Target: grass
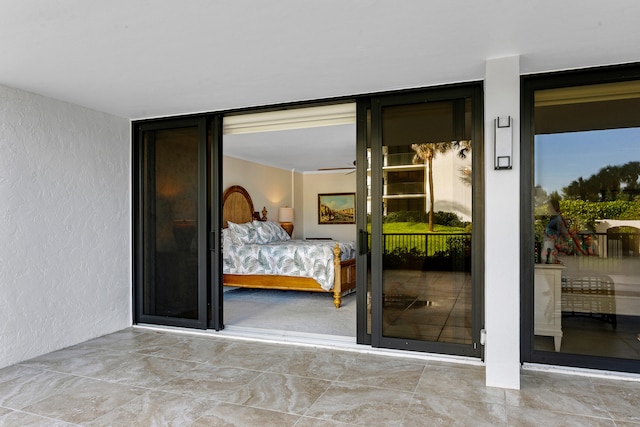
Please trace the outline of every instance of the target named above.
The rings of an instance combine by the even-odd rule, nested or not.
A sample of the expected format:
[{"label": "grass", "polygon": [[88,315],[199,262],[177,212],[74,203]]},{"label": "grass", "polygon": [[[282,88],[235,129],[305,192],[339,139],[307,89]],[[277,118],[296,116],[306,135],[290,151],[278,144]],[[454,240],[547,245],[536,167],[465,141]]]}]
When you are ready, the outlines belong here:
[{"label": "grass", "polygon": [[[392,234],[420,234],[429,233],[427,223],[403,222],[395,222],[391,223],[383,223],[383,233]],[[434,224],[434,231],[430,233],[439,233],[443,234],[452,233],[463,233],[467,232],[465,228],[461,227],[453,227],[436,224]]]}]

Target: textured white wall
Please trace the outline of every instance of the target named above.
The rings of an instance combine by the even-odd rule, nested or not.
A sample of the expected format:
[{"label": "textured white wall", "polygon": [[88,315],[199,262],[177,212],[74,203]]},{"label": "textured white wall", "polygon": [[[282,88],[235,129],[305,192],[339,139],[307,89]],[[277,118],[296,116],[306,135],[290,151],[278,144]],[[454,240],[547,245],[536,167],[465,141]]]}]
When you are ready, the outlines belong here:
[{"label": "textured white wall", "polygon": [[0,367],[84,341],[131,325],[131,173],[130,124],[128,120],[0,85]]},{"label": "textured white wall", "polygon": [[[520,388],[520,243],[519,237],[520,223],[519,201],[520,197],[520,97],[520,69],[518,56],[488,60],[486,64],[485,89],[485,210],[485,311],[486,344],[485,348],[486,386],[516,389]],[[511,116],[513,125],[513,170],[494,170],[494,119],[499,116]]]}]

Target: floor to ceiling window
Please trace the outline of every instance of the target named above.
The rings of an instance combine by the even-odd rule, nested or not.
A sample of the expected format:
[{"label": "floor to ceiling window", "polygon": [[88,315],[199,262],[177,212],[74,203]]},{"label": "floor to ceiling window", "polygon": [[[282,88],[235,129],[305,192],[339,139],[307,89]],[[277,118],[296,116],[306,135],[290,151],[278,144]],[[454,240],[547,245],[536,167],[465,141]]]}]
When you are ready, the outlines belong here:
[{"label": "floor to ceiling window", "polygon": [[549,362],[568,365],[640,371],[640,228],[640,80],[628,78],[629,73],[608,72],[570,74],[529,80],[526,87],[532,120],[527,137],[532,155],[530,177],[532,187],[528,214],[531,237],[524,240],[532,247],[525,250],[533,267],[529,273],[532,318],[533,337],[529,343],[532,361]]}]

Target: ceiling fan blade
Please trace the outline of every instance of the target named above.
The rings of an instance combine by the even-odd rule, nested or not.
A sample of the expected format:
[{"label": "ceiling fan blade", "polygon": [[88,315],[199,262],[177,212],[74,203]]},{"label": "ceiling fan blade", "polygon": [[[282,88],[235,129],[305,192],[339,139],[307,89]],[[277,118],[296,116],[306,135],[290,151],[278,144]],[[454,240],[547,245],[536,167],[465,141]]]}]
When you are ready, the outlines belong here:
[{"label": "ceiling fan blade", "polygon": [[333,168],[320,168],[316,170],[321,171],[339,170],[353,170],[356,168],[354,167],[335,167]]},{"label": "ceiling fan blade", "polygon": [[355,171],[356,167],[356,162],[355,160],[351,163],[353,165],[349,166],[341,167],[325,168],[321,168],[317,169],[318,171],[322,171],[341,170],[351,170],[352,172]]}]

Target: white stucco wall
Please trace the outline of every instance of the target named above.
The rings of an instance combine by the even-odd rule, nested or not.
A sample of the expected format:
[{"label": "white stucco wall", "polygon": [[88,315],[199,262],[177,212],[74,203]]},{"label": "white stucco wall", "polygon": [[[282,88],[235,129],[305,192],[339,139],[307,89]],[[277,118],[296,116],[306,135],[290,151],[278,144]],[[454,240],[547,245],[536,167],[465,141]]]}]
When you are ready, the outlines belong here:
[{"label": "white stucco wall", "polygon": [[[469,185],[463,181],[465,167],[471,174],[471,151],[464,160],[458,156],[457,151],[451,151],[443,154],[440,154],[435,158],[433,171],[434,191],[434,211],[454,212],[464,221],[472,221],[472,188],[469,181]],[[428,181],[425,183],[426,201],[425,211],[429,211],[428,188]]]},{"label": "white stucco wall", "polygon": [[0,85],[0,367],[5,366],[121,329],[131,325],[131,173],[130,124],[128,120]]},{"label": "white stucco wall", "polygon": [[600,220],[596,220],[596,224],[595,229],[596,233],[606,233],[608,229],[615,227],[634,227],[640,229],[640,220],[619,220],[604,219]]},{"label": "white stucco wall", "polygon": [[[520,224],[520,122],[520,65],[518,56],[488,60],[486,64],[484,124],[485,140],[485,292],[485,318],[486,344],[485,349],[486,385],[514,389],[520,389]],[[513,141],[512,170],[494,170],[494,119],[499,116],[511,116]]]}]

